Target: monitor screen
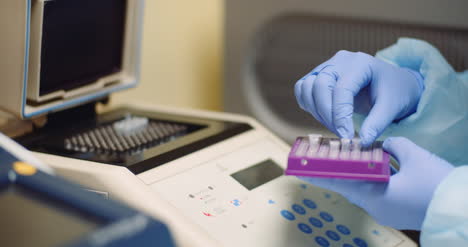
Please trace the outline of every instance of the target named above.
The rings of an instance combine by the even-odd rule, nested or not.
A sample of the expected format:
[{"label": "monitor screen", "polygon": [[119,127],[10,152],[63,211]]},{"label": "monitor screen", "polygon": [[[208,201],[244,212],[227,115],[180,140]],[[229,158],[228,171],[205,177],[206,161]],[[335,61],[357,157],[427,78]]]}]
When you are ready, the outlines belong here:
[{"label": "monitor screen", "polygon": [[58,206],[56,202],[41,198],[17,186],[10,186],[5,190],[0,191],[0,217],[2,226],[0,230],[0,246],[15,246],[20,247],[25,246],[48,246],[61,246],[74,240],[92,231],[101,225],[98,221],[80,214],[70,208]]},{"label": "monitor screen", "polygon": [[44,2],[44,9],[41,52],[40,83],[39,92],[41,96],[61,89],[70,90],[93,82],[102,77],[121,71],[122,67],[123,46],[127,0],[57,0]]},{"label": "monitor screen", "polygon": [[272,180],[283,175],[284,172],[282,168],[272,160],[270,159],[264,161],[242,170],[235,173],[231,175],[232,177],[247,189],[251,190]]}]

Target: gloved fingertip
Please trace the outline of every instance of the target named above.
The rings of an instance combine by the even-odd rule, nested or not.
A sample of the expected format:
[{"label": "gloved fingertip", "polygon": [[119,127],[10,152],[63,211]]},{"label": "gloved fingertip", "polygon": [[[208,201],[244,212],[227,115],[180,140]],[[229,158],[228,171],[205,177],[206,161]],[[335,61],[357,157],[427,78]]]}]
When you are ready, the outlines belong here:
[{"label": "gloved fingertip", "polygon": [[349,128],[343,127],[338,127],[337,130],[337,132],[340,138],[352,139],[354,136],[354,131],[347,129]]},{"label": "gloved fingertip", "polygon": [[360,143],[362,147],[366,148],[372,145],[373,141],[370,141],[366,139],[361,139],[361,142]]},{"label": "gloved fingertip", "polygon": [[385,151],[389,153],[393,156],[399,161],[401,162],[407,158],[409,154],[416,155],[416,151],[418,150],[416,145],[409,140],[403,137],[388,137],[384,142],[382,146]]},{"label": "gloved fingertip", "polygon": [[388,137],[390,138],[385,139],[382,145],[383,149],[388,150],[390,150],[394,139],[393,137]]},{"label": "gloved fingertip", "polygon": [[376,136],[363,132],[365,133],[360,133],[361,145],[365,147],[367,147],[369,146],[375,141],[376,137]]},{"label": "gloved fingertip", "polygon": [[338,130],[337,131],[340,137],[342,138],[346,138],[347,132],[345,128],[344,127],[340,127],[336,129]]},{"label": "gloved fingertip", "polygon": [[302,79],[298,81],[297,81],[294,87],[294,90],[295,96],[298,100],[299,99],[301,94],[302,89],[303,79]]},{"label": "gloved fingertip", "polygon": [[407,149],[412,147],[413,143],[407,139],[403,137],[387,137],[383,143],[382,147],[386,150],[390,151],[398,147],[404,147],[404,149]]}]

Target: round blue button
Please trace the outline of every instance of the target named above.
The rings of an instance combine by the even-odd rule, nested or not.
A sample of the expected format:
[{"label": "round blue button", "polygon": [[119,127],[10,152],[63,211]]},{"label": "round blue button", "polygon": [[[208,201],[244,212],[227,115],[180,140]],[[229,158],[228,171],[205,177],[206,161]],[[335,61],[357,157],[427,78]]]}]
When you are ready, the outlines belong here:
[{"label": "round blue button", "polygon": [[304,223],[299,223],[298,226],[299,229],[303,232],[307,234],[313,233],[312,232],[312,228],[306,224]]},{"label": "round blue button", "polygon": [[349,229],[350,228],[345,227],[347,226],[341,225],[337,225],[336,228],[339,232],[345,235],[349,235],[351,233]]},{"label": "round blue button", "polygon": [[343,244],[343,246],[341,247],[354,247],[350,244],[347,243]]},{"label": "round blue button", "polygon": [[281,212],[280,212],[282,216],[288,220],[295,220],[295,218],[294,214],[287,210],[281,210]]},{"label": "round blue button", "polygon": [[323,227],[323,223],[318,219],[314,217],[310,217],[309,220],[310,223],[314,226],[318,228],[319,228]]},{"label": "round blue button", "polygon": [[304,205],[311,209],[316,209],[317,207],[316,203],[313,201],[309,199],[304,199],[303,202]]},{"label": "round blue button", "polygon": [[323,247],[327,247],[331,245],[330,244],[327,239],[324,238],[320,236],[319,236],[315,238],[316,243]]},{"label": "round blue button", "polygon": [[362,240],[364,239],[358,238],[354,238],[353,241],[358,247],[366,247],[368,246],[366,242],[367,241]]},{"label": "round blue button", "polygon": [[303,215],[306,213],[306,210],[304,209],[305,208],[297,204],[293,204],[292,207],[293,210],[297,213]]},{"label": "round blue button", "polygon": [[329,213],[325,212],[321,211],[323,212],[319,212],[321,213],[319,214],[322,219],[328,222],[332,222],[334,219]]},{"label": "round blue button", "polygon": [[331,239],[335,241],[339,241],[340,240],[340,236],[338,235],[339,234],[333,231],[329,230],[327,232],[326,230],[326,235]]}]

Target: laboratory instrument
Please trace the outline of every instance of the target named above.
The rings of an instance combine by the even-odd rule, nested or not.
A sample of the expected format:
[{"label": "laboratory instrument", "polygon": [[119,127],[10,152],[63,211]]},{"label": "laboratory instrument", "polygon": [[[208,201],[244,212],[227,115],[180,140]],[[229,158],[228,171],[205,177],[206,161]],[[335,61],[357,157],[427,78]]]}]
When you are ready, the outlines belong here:
[{"label": "laboratory instrument", "polygon": [[[142,1],[105,1],[101,4],[86,4],[90,1],[12,1],[0,2],[13,5],[0,7],[0,18],[9,18],[8,23],[16,23],[14,35],[1,40],[14,48],[8,54],[15,59],[8,67],[0,67],[1,72],[10,75],[2,87],[8,88],[10,100],[0,101],[2,107],[22,119],[35,121],[31,132],[15,139],[29,149],[59,174],[80,184],[85,188],[126,203],[166,223],[171,231],[178,246],[297,246],[350,244],[354,246],[415,247],[414,242],[398,231],[378,224],[364,212],[337,194],[312,186],[292,176],[283,176],[290,147],[255,120],[241,115],[152,105],[144,102],[134,102],[121,106],[106,103],[112,92],[135,86],[139,69],[139,51],[141,28]],[[78,15],[82,18],[94,18],[93,21],[74,19],[75,26],[84,33],[82,39],[68,39],[60,53],[64,55],[81,48],[83,54],[106,48],[106,42],[87,47],[83,39],[93,39],[100,31],[88,31],[102,28],[103,33],[114,31],[112,35],[103,35],[124,42],[120,49],[112,49],[100,57],[111,67],[90,66],[99,79],[81,80],[81,75],[87,75],[86,66],[54,67],[50,70],[38,71],[38,65],[64,65],[70,59],[58,59],[47,54],[55,49],[43,49],[43,42],[56,37],[66,37],[62,32],[70,32],[70,38],[77,32],[67,24],[67,16],[77,15],[73,10],[80,12],[100,12],[94,15]],[[101,21],[100,11],[113,18],[102,25],[93,25]],[[58,28],[43,33],[42,23],[47,30],[47,22]],[[56,74],[64,77],[54,83],[47,80]],[[69,15],[52,15],[64,7]],[[46,19],[58,16],[64,21],[51,21]],[[27,52],[27,47],[36,47],[36,52]],[[42,32],[42,39],[32,37]],[[70,68],[73,73],[59,73]],[[40,88],[47,88],[42,95]],[[38,91],[29,87],[40,87]],[[38,72],[47,76],[37,76]],[[73,2],[72,8],[66,5]]]},{"label": "laboratory instrument", "polygon": [[[55,136],[46,130],[19,138],[21,142],[29,146],[27,139],[50,136],[50,143],[43,139],[31,146],[40,158],[53,166],[59,174],[81,183],[85,187],[125,202],[166,222],[174,234],[177,243],[183,246],[236,246],[240,245],[271,246],[292,245],[296,246],[350,244],[354,246],[414,246],[413,242],[400,232],[379,225],[361,209],[355,206],[338,194],[316,187],[291,176],[284,176],[289,146],[251,118],[230,114],[156,106],[145,103],[134,103],[124,108],[137,109],[140,117],[144,113],[153,122],[156,117],[160,120],[195,124],[218,123],[211,126],[219,131],[229,126],[238,126],[215,139],[209,135],[198,141],[196,137],[209,130],[210,126],[174,138],[153,147],[127,152],[120,156],[113,156],[116,152],[97,152],[94,157],[90,150],[72,149],[67,151],[65,146],[55,154],[44,151],[63,133],[68,131],[58,129]],[[97,118],[116,113],[112,106],[109,112],[100,113]],[[119,163],[105,157],[119,157],[128,163]],[[228,132],[237,133],[240,127],[247,130],[225,137]],[[212,132],[216,137],[218,132]]]},{"label": "laboratory instrument", "polygon": [[390,166],[390,155],[383,150],[381,141],[374,142],[370,147],[362,147],[358,138],[352,139],[325,138],[320,135],[311,134],[307,137],[298,137],[291,150],[288,156],[288,166],[285,172],[287,175],[319,177],[353,179],[388,182],[391,173]]},{"label": "laboratory instrument", "polygon": [[[409,37],[424,40],[438,48],[439,52],[456,71],[468,70],[468,20],[464,10],[468,9],[468,1],[458,0],[413,0],[410,5],[404,0],[377,2],[370,0],[333,0],[314,2],[299,0],[282,1],[272,0],[239,0],[226,2],[223,30],[224,54],[224,69],[223,100],[224,110],[252,116],[289,143],[294,143],[296,137],[309,133],[318,133],[330,137],[336,136],[321,123],[299,108],[294,95],[291,91],[296,81],[303,75],[330,58],[339,50],[358,51],[373,55],[378,51],[393,44],[401,37]],[[432,134],[421,134],[428,138],[417,145],[428,148],[421,144],[428,143]],[[417,129],[431,131],[430,127]],[[422,53],[429,59],[428,53]],[[416,51],[410,47],[408,51]],[[431,54],[430,59],[436,58]]]},{"label": "laboratory instrument", "polygon": [[[401,42],[393,49],[379,55],[402,66],[407,66],[408,52],[410,52],[417,68],[424,61],[425,81],[430,74],[434,81],[442,81],[441,87],[430,87],[438,95],[445,95],[435,100],[441,103],[439,109],[434,109],[434,98],[427,97],[425,112],[429,123],[441,122],[440,125],[419,125],[415,117],[408,121],[400,121],[392,129],[391,136],[410,136],[413,141],[417,137],[422,138],[416,144],[428,150],[441,150],[435,153],[453,164],[466,164],[466,146],[455,144],[468,139],[460,132],[467,124],[459,124],[454,120],[467,113],[466,107],[458,107],[463,101],[463,94],[447,92],[447,85],[453,85],[454,92],[462,92],[455,87],[463,85],[459,72],[456,76],[454,72],[468,70],[468,19],[465,11],[468,7],[468,1],[452,0],[420,0],[408,1],[336,0],[314,2],[299,0],[283,1],[261,0],[226,1],[224,31],[224,110],[243,114],[249,114],[275,133],[292,144],[298,136],[308,133],[320,133],[328,137],[334,137],[319,121],[315,121],[309,114],[299,109],[291,89],[300,76],[328,59],[339,50],[360,51],[374,55],[377,51],[394,44],[401,37],[410,37],[424,40],[438,49],[434,49],[412,42]],[[446,187],[440,196],[431,221],[430,228],[426,228],[432,235],[425,234],[426,241],[421,243],[424,246],[465,246],[464,241],[454,242],[452,237],[464,238],[457,233],[462,232],[463,224],[456,219],[466,218],[466,209],[454,206],[463,204],[462,188],[466,180],[459,176],[458,182]],[[438,118],[436,112],[445,116],[448,110],[454,121],[446,121],[446,117]],[[453,215],[454,209],[459,217],[447,217],[446,211]],[[446,127],[450,124],[457,127],[450,131]],[[452,228],[449,222],[457,222],[457,226]],[[446,137],[434,138],[435,135]],[[361,124],[363,119],[357,119]],[[457,107],[446,107],[452,105]]]},{"label": "laboratory instrument", "polygon": [[42,171],[53,175],[54,173],[53,169],[46,164],[35,156],[28,150],[0,132],[0,146],[5,152],[9,154],[8,156],[15,157],[19,160],[26,162],[29,164],[34,166]]},{"label": "laboratory instrument", "polygon": [[29,164],[19,160],[14,156],[6,151],[2,148],[2,152],[0,164],[0,211],[2,226],[0,233],[1,246],[71,246],[81,247],[90,246],[145,246],[148,242],[155,246],[174,246],[173,240],[166,226],[150,217],[113,200],[106,199],[99,195],[85,190],[78,186],[62,179],[44,172]]}]

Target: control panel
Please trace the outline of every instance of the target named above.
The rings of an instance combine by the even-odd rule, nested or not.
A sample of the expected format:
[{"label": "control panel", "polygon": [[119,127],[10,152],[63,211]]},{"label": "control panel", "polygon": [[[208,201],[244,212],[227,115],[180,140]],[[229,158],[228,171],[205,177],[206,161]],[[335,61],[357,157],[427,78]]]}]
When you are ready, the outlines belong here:
[{"label": "control panel", "polygon": [[190,168],[150,184],[151,188],[176,208],[186,217],[197,224],[224,246],[249,246],[253,243],[257,246],[335,246],[352,247],[379,246],[383,247],[404,246],[415,246],[415,244],[398,231],[379,225],[361,209],[354,205],[338,194],[314,186],[292,176],[283,176],[288,154],[266,137],[211,160],[194,165]]}]

